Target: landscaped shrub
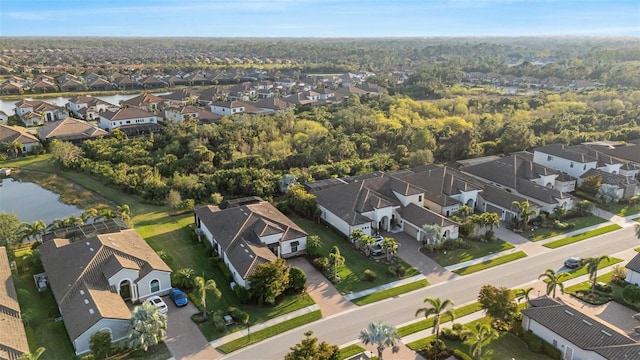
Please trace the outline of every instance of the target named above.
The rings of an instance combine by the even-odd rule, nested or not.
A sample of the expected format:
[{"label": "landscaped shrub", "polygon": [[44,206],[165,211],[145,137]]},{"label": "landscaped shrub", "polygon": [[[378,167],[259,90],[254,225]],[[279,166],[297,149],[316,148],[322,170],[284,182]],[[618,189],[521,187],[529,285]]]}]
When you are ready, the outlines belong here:
[{"label": "landscaped shrub", "polygon": [[453,352],[453,356],[460,360],[472,360],[472,357],[471,357],[465,353],[458,349],[454,349]]},{"label": "landscaped shrub", "polygon": [[216,264],[220,270],[223,274],[225,278],[229,283],[233,281],[233,277],[230,271],[226,265],[221,258],[216,258],[215,260]]},{"label": "landscaped shrub", "polygon": [[227,310],[228,314],[229,313],[236,323],[243,324],[243,325],[248,323],[249,319],[249,314],[241,310],[234,307],[229,307]]},{"label": "landscaped shrub", "polygon": [[505,332],[509,330],[510,328],[510,324],[500,319],[493,319],[491,322],[491,327],[498,331]]},{"label": "landscaped shrub", "polygon": [[[512,323],[510,331],[515,335],[520,338],[522,338],[524,334],[524,330],[523,329],[521,320],[522,319],[519,320],[514,320]],[[517,315],[520,315],[520,318],[522,318],[522,313],[517,313]]]},{"label": "landscaped shrub", "polygon": [[312,264],[320,271],[324,273],[329,267],[329,262],[328,258],[324,257],[319,257],[321,258],[316,258],[312,260]]},{"label": "landscaped shrub", "polygon": [[623,296],[624,300],[633,303],[640,301],[640,288],[636,285],[628,285],[630,286],[626,286],[623,290]]},{"label": "landscaped shrub", "polygon": [[528,347],[532,352],[537,353],[542,353],[543,349],[543,340],[542,340],[537,336],[530,331],[528,331],[524,333],[523,340],[527,343]]},{"label": "landscaped shrub", "polygon": [[290,268],[289,277],[289,283],[288,287],[293,290],[298,292],[304,289],[307,280],[307,276],[301,268],[294,266]]},{"label": "landscaped shrub", "polygon": [[402,265],[398,264],[396,265],[389,265],[387,269],[391,275],[399,277],[403,277],[406,273],[407,269]]},{"label": "landscaped shrub", "polygon": [[251,291],[246,289],[240,285],[236,285],[233,289],[233,290],[237,297],[240,304],[247,304],[251,303],[252,299],[252,295]]},{"label": "landscaped shrub", "polygon": [[366,269],[364,272],[364,279],[367,281],[372,282],[376,281],[377,277],[377,274],[373,271],[369,269]]},{"label": "landscaped shrub", "polygon": [[212,317],[212,322],[213,326],[217,331],[221,333],[225,333],[227,331],[227,327],[222,316],[218,314],[214,314]]},{"label": "landscaped shrub", "polygon": [[610,293],[612,292],[612,288],[611,285],[602,283],[596,283],[595,289],[598,291],[604,292],[606,293]]}]

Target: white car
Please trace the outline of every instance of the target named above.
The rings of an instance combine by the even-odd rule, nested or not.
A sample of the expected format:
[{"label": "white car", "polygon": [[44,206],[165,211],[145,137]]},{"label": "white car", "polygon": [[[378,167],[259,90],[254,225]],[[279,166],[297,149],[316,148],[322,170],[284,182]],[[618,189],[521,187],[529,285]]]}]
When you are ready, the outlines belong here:
[{"label": "white car", "polygon": [[151,296],[145,301],[156,307],[160,313],[165,314],[168,312],[168,308],[166,304],[162,299],[160,296]]}]

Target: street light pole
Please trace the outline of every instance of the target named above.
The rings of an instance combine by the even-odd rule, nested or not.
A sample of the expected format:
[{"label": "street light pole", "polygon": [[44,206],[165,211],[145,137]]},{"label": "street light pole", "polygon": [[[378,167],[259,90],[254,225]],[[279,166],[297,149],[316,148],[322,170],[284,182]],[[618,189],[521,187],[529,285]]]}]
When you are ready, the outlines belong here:
[{"label": "street light pole", "polygon": [[247,322],[247,326],[248,338],[249,343],[251,340],[250,326],[250,322]]}]

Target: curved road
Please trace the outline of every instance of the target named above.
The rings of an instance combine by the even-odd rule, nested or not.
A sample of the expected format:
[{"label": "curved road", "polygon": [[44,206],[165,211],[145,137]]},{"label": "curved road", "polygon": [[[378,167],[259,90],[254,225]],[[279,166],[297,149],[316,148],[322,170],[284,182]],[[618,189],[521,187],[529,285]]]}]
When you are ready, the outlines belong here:
[{"label": "curved road", "polygon": [[605,255],[614,256],[616,253],[640,246],[640,242],[636,237],[632,226],[617,231],[585,240],[538,255],[517,260],[513,262],[438,284],[406,294],[334,315],[274,337],[224,356],[223,359],[245,360],[243,359],[282,359],[289,349],[304,338],[303,333],[311,329],[318,338],[331,344],[344,344],[357,339],[359,333],[370,321],[380,321],[396,326],[415,320],[414,314],[416,309],[422,306],[424,297],[450,298],[458,305],[475,301],[481,287],[487,284],[517,288],[537,280],[538,276],[548,268],[561,270],[564,259],[570,256],[587,257]]}]

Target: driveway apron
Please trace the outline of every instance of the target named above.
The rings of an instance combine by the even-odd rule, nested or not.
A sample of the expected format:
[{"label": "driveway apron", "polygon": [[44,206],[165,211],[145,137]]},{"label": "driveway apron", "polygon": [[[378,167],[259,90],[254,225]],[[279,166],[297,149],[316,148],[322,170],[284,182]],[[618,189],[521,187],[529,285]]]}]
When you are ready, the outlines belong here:
[{"label": "driveway apron", "polygon": [[323,316],[327,317],[357,307],[357,306],[345,298],[337,290],[325,277],[322,273],[312,266],[306,258],[299,257],[287,260],[288,265],[296,266],[303,270],[307,276],[307,292],[320,308]]},{"label": "driveway apron", "polygon": [[186,306],[181,308],[176,307],[170,299],[166,297],[165,301],[169,307],[167,335],[165,342],[168,348],[176,360],[206,360],[219,358],[222,355],[213,347],[210,344],[190,317],[199,311],[191,302]]}]

